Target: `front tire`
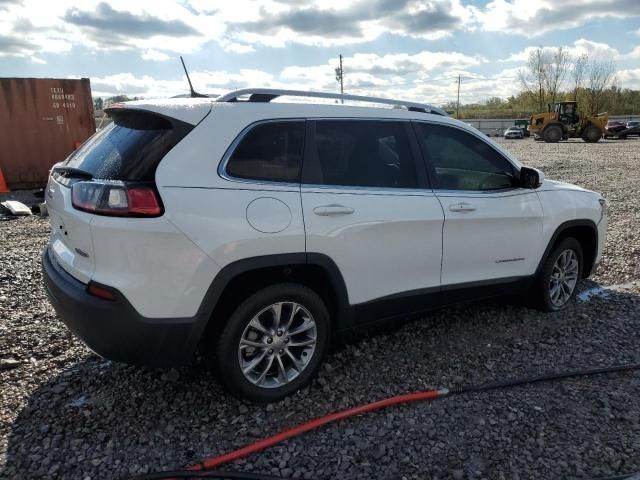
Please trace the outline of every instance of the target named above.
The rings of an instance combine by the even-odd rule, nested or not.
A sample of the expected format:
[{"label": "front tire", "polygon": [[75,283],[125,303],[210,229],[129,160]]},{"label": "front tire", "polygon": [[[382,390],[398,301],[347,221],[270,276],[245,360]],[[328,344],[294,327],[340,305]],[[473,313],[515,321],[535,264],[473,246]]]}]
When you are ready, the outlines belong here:
[{"label": "front tire", "polygon": [[537,306],[544,311],[550,312],[564,309],[575,294],[578,281],[582,277],[583,265],[583,251],[580,243],[573,236],[564,239],[555,246],[545,261],[542,269],[536,281],[535,292]]},{"label": "front tire", "polygon": [[291,283],[283,283],[270,286],[256,292],[240,304],[232,314],[218,339],[213,360],[221,382],[236,397],[259,402],[271,402],[279,400],[295,392],[307,384],[316,373],[326,353],[329,341],[329,313],[322,299],[312,290],[302,285]]},{"label": "front tire", "polygon": [[591,143],[595,143],[599,141],[603,136],[603,132],[596,125],[590,124],[585,129],[582,134],[582,138],[584,142]]},{"label": "front tire", "polygon": [[559,142],[562,138],[563,134],[562,128],[557,125],[551,125],[546,127],[543,133],[543,138],[546,143],[555,143]]}]

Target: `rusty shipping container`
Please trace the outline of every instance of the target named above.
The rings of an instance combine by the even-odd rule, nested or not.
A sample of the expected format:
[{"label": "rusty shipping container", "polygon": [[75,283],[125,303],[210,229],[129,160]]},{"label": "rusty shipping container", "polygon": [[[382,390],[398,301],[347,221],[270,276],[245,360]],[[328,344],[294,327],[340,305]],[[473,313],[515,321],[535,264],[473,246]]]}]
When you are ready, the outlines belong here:
[{"label": "rusty shipping container", "polygon": [[63,79],[11,78],[0,78],[0,165],[9,188],[15,189],[37,188],[46,185],[49,170],[53,164],[63,160],[80,144],[95,132],[95,120],[89,79],[71,80]]}]

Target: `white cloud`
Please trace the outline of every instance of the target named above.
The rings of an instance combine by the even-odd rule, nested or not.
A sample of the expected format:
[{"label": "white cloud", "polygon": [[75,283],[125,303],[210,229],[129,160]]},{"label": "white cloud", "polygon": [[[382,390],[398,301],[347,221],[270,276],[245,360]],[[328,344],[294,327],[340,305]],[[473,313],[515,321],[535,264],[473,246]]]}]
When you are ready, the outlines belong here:
[{"label": "white cloud", "polygon": [[617,59],[620,60],[640,60],[640,46],[637,46],[634,48],[629,52],[628,53],[619,55]]},{"label": "white cloud", "polygon": [[581,25],[595,18],[632,16],[640,15],[640,1],[634,0],[493,0],[483,7],[472,6],[465,0],[326,0],[322,1],[236,0],[230,2],[151,0],[100,0],[43,2],[39,0],[8,3],[0,16],[0,55],[29,56],[37,52],[66,52],[76,45],[98,50],[140,50],[143,58],[159,61],[169,54],[195,52],[208,42],[215,41],[229,54],[251,53],[259,46],[282,47],[291,44],[326,46],[360,44],[372,41],[386,33],[429,40],[447,37],[458,31],[482,30],[518,34],[535,37],[550,31]]},{"label": "white cloud", "polygon": [[227,38],[251,44],[282,47],[292,42],[309,45],[341,45],[368,42],[387,32],[415,38],[432,39],[441,38],[470,25],[473,21],[474,8],[463,5],[462,0],[431,0],[427,2],[419,0],[352,0],[321,2],[278,2],[267,0],[260,0],[253,3],[238,16],[238,7],[228,5],[220,6],[220,18],[227,23]]},{"label": "white cloud", "polygon": [[[188,93],[188,84],[186,78],[168,80],[155,78],[146,75],[136,76],[130,73],[117,74],[91,78],[91,88],[94,96],[107,97],[117,95],[140,96],[146,98],[165,98],[180,94]],[[189,73],[195,90],[209,94],[219,94],[225,91],[255,85],[267,87],[280,85],[273,82],[273,75],[263,71],[250,69],[241,69],[237,73],[225,71],[194,71]]]},{"label": "white cloud", "polygon": [[[465,69],[479,65],[487,60],[480,57],[467,56],[458,52],[439,52],[423,51],[415,54],[404,53],[381,55],[370,53],[357,54],[343,59],[345,92],[353,94],[369,95],[403,99],[439,104],[454,99],[458,72],[471,76]],[[338,65],[337,59],[330,59],[325,64],[306,66],[288,66],[283,69],[277,79],[289,88],[294,88],[325,91],[337,91],[339,85],[335,77],[335,69]]]},{"label": "white cloud", "polygon": [[609,17],[626,18],[640,15],[640,3],[636,0],[564,0],[560,1],[550,0],[493,0],[483,9],[475,9],[475,19],[483,30],[523,35],[529,37],[534,37],[542,35],[550,31],[578,27],[595,19]]},{"label": "white cloud", "polygon": [[141,58],[145,60],[156,61],[165,61],[170,59],[170,56],[165,53],[153,49],[149,49],[149,50],[144,51],[141,56],[143,57]]},{"label": "white cloud", "polygon": [[[367,74],[379,77],[395,77],[404,78],[408,75],[420,74],[421,78],[427,78],[433,72],[447,68],[465,68],[479,65],[487,61],[481,56],[470,56],[457,52],[442,52],[422,51],[414,54],[402,53],[380,55],[373,53],[358,53],[350,57],[344,57],[343,62],[346,79],[356,74]],[[309,79],[325,77],[333,79],[338,63],[336,59],[331,59],[326,64],[315,66],[289,66],[283,70],[281,77],[285,79]]]},{"label": "white cloud", "polygon": [[[68,51],[75,45],[101,50],[135,50],[179,53],[191,53],[211,41],[219,43],[225,51],[235,54],[250,53],[258,46],[282,47],[291,43],[310,45],[344,45],[371,41],[388,32],[403,36],[428,39],[441,38],[461,29],[472,28],[474,8],[463,5],[462,0],[332,0],[321,2],[284,2],[276,0],[238,0],[214,3],[200,0],[185,2],[165,0],[92,0],[88,1],[60,0],[45,3],[37,0],[26,0],[8,6],[0,16],[0,54],[27,56],[39,51],[61,52]],[[141,53],[156,61],[160,55]]]},{"label": "white cloud", "polygon": [[[439,105],[455,99],[457,91],[457,75],[462,75],[461,102],[478,102],[493,96],[505,97],[517,93],[519,86],[516,79],[516,68],[510,68],[492,76],[485,76],[469,70],[487,61],[483,58],[465,55],[458,52],[440,52],[422,51],[415,54],[406,53],[382,55],[363,53],[344,58],[345,78],[345,93],[379,96],[417,101]],[[252,86],[338,92],[339,85],[335,78],[336,59],[330,59],[324,64],[305,66],[289,66],[282,69],[279,74],[271,74],[262,70],[242,69],[236,72],[224,71],[194,71],[190,73],[194,88],[198,91],[211,94],[219,94],[229,90]],[[154,97],[166,97],[188,92],[186,79],[163,80],[150,77],[122,73],[92,79],[92,89],[97,96],[111,96],[119,94],[149,98]]]},{"label": "white cloud", "polygon": [[199,48],[207,42],[220,37],[226,26],[214,20],[214,15],[199,15],[191,11],[179,2],[143,0],[134,2],[123,0],[94,0],[80,3],[73,0],[57,0],[53,2],[44,2],[36,0],[25,0],[8,6],[0,15],[0,54],[28,57],[37,52],[68,52],[74,45],[99,50],[154,50],[159,53],[173,52],[189,53]]},{"label": "white cloud", "polygon": [[[573,45],[563,47],[571,56],[576,57],[584,54],[588,54],[592,58],[617,61],[634,60],[640,59],[640,45],[627,53],[622,53],[617,49],[605,43],[596,42],[582,38],[573,42]],[[530,53],[540,47],[530,46],[522,50],[513,54],[506,58],[498,61],[500,62],[526,62]],[[548,52],[553,52],[557,51],[558,46],[544,46],[542,49]]]},{"label": "white cloud", "polygon": [[617,82],[621,87],[626,88],[637,89],[640,84],[640,68],[633,69],[626,69],[618,71],[616,76]]},{"label": "white cloud", "polygon": [[221,42],[222,45],[225,52],[239,54],[243,54],[255,52],[255,48],[251,45],[232,42],[226,43],[228,42]]}]

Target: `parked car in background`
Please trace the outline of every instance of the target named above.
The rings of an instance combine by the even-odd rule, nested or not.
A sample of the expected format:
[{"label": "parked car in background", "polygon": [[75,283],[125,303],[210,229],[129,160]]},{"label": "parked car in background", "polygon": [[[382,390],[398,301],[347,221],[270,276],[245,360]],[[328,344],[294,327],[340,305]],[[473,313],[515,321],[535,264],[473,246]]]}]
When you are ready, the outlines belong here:
[{"label": "parked car in background", "polygon": [[[116,361],[153,366],[188,364],[198,347],[227,390],[240,397],[260,401],[276,401],[306,385],[319,368],[334,336],[375,322],[469,300],[525,292],[528,301],[545,311],[559,311],[568,305],[580,280],[589,276],[598,265],[605,240],[607,209],[602,195],[574,185],[544,179],[543,172],[523,165],[494,141],[436,107],[396,100],[310,92],[247,88],[212,99],[145,100],[111,106],[113,123],[89,139],[65,161],[54,165],[46,192],[51,224],[51,239],[43,254],[44,281],[50,300],[62,321],[97,354]],[[269,100],[285,96],[340,99],[404,107],[383,108]]]},{"label": "parked car in background", "polygon": [[524,138],[524,134],[522,129],[517,126],[513,126],[504,131],[504,138],[507,139],[520,139]]},{"label": "parked car in background", "polygon": [[629,121],[625,126],[625,128],[621,129],[616,128],[615,131],[609,131],[608,137],[623,140],[632,136],[640,136],[640,121]]},{"label": "parked car in background", "polygon": [[627,125],[627,129],[633,129],[626,133],[627,136],[640,136],[640,121],[628,121],[626,127]]},{"label": "parked car in background", "polygon": [[607,122],[605,131],[604,132],[604,138],[609,138],[628,128],[626,123],[622,121],[615,120],[611,120]]}]

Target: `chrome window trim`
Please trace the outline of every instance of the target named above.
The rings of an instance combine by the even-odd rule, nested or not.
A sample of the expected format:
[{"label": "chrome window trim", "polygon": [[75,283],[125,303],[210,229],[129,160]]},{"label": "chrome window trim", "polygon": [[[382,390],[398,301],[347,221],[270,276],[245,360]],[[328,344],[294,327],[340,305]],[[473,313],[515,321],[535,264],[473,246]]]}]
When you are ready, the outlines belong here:
[{"label": "chrome window trim", "polygon": [[414,121],[414,119],[412,118],[372,117],[326,117],[307,117],[307,120],[312,121],[374,121],[397,122],[404,123]]},{"label": "chrome window trim", "polygon": [[433,190],[436,195],[444,197],[462,197],[467,196],[471,198],[485,197],[490,196],[496,198],[524,195],[531,193],[535,193],[535,190],[522,187],[513,187],[513,188],[490,190],[457,190],[435,189]]},{"label": "chrome window trim", "polygon": [[416,188],[390,187],[378,187],[356,186],[335,185],[315,184],[301,184],[301,188],[307,193],[324,193],[328,190],[334,191],[339,190],[336,194],[371,194],[380,195],[382,194],[400,196],[432,196],[436,193],[430,188],[426,188],[422,189]]}]

